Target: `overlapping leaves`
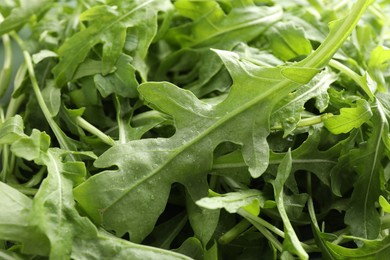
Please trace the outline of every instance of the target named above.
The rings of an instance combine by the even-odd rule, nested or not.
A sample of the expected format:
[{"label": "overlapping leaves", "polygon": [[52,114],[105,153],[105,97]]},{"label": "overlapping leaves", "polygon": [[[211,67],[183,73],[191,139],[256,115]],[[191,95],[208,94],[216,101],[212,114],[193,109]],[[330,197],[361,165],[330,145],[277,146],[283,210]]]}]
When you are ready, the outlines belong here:
[{"label": "overlapping leaves", "polygon": [[[139,88],[139,92],[150,106],[172,116],[175,120],[176,132],[170,139],[145,139],[113,147],[104,154],[95,162],[95,166],[102,168],[116,166],[119,170],[108,170],[92,177],[75,189],[75,195],[77,200],[94,220],[109,229],[114,229],[119,236],[129,231],[132,241],[140,241],[150,232],[165,206],[172,183],[178,182],[184,185],[194,200],[201,198],[207,194],[206,173],[211,168],[213,151],[218,144],[227,141],[241,145],[243,157],[253,177],[259,177],[268,167],[269,150],[266,138],[269,134],[269,120],[273,107],[278,101],[303,84],[309,82],[326,60],[331,58],[331,50],[335,50],[334,44],[340,44],[346,35],[341,34],[337,40],[333,38],[337,31],[333,30],[330,35],[331,45],[323,45],[321,49],[297,65],[274,68],[262,67],[241,59],[237,54],[225,51],[216,51],[226,66],[234,82],[228,97],[220,103],[213,105],[204,103],[196,98],[191,92],[180,89],[167,82],[142,84]],[[341,22],[347,29],[346,34],[352,29],[348,27],[357,21],[354,13]],[[300,67],[300,65],[313,64],[314,68]],[[124,211],[129,208],[136,209],[130,212]],[[105,191],[96,195],[95,190]],[[150,190],[154,191],[160,195],[152,194]],[[241,129],[236,126],[247,126]],[[359,8],[354,12],[361,12]],[[141,203],[148,200],[147,204]]]},{"label": "overlapping leaves", "polygon": [[[389,137],[390,100],[387,93],[389,74],[389,42],[386,13],[389,1],[260,1],[246,0],[202,1],[192,0],[164,1],[151,0],[65,1],[6,1],[0,2],[0,11],[5,19],[0,25],[6,65],[1,72],[2,90],[6,95],[0,109],[1,180],[0,189],[0,258],[15,259],[38,257],[85,259],[117,258],[122,259],[187,259],[183,254],[196,259],[238,258],[307,258],[321,251],[323,258],[336,259],[362,258],[371,259],[385,257],[388,252],[388,193],[390,144]],[[10,71],[20,50],[12,47],[13,41],[18,44],[26,61],[14,78]],[[352,30],[369,4],[373,4],[356,31]],[[14,82],[16,91],[11,97],[7,96],[8,82]],[[335,54],[346,40],[345,49]],[[333,20],[328,31],[326,22]]]}]

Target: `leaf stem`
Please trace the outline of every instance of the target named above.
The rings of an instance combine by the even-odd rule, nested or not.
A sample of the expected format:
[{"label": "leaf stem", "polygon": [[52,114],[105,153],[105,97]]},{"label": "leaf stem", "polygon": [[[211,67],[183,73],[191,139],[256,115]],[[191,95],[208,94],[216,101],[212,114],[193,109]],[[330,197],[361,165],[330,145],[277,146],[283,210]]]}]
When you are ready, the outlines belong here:
[{"label": "leaf stem", "polygon": [[100,130],[91,124],[83,118],[79,116],[75,118],[77,124],[84,129],[97,137],[102,141],[107,144],[111,146],[113,146],[116,144],[114,140],[109,136],[105,134]]},{"label": "leaf stem", "polygon": [[242,233],[248,229],[252,224],[245,219],[243,219],[236,225],[231,229],[219,238],[218,241],[221,245],[225,245],[230,243],[232,241]]},{"label": "leaf stem", "polygon": [[[281,252],[283,251],[283,247],[280,241],[274,236],[272,234],[268,229],[266,229],[264,225],[260,224],[257,217],[256,217],[244,209],[240,208],[237,213],[246,219],[259,230],[259,232],[263,234],[265,238],[267,238],[270,242],[277,250]],[[273,228],[277,229],[276,227]]]},{"label": "leaf stem", "polygon": [[34,196],[38,191],[38,189],[29,187],[26,187],[22,185],[14,184],[8,184],[12,187],[16,189],[20,192],[26,195],[29,195]]},{"label": "leaf stem", "polygon": [[[301,127],[305,127],[314,125],[322,123],[324,120],[332,116],[334,116],[330,113],[326,113],[321,115],[320,115],[302,119],[297,123],[297,128]],[[271,127],[272,132],[273,131],[279,131],[284,129],[282,125],[278,124]]]}]

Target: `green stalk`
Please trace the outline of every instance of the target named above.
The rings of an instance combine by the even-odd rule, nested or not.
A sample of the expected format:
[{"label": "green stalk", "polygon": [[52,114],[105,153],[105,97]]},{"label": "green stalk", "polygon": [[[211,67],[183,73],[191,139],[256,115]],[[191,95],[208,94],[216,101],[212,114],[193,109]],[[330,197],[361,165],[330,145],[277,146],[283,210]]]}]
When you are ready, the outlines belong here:
[{"label": "green stalk", "polygon": [[252,224],[245,219],[244,219],[241,221],[231,229],[223,235],[218,239],[219,244],[224,245],[228,244],[245,231],[249,228]]},{"label": "green stalk", "polygon": [[[311,126],[323,123],[324,120],[332,116],[334,116],[330,113],[327,113],[320,115],[302,119],[297,123],[296,127],[299,128]],[[271,127],[271,131],[278,131],[283,130],[283,126],[279,124]]]},{"label": "green stalk", "polygon": [[276,237],[272,235],[272,233],[261,224],[258,222],[257,218],[250,213],[244,209],[240,208],[237,213],[248,220],[248,221],[258,229],[260,233],[262,233],[267,240],[280,252],[284,251],[283,250],[283,247],[281,243]]},{"label": "green stalk", "polygon": [[120,97],[116,96],[115,97],[115,105],[117,113],[116,116],[117,121],[118,125],[119,140],[117,141],[121,144],[125,144],[127,142],[127,138],[125,128],[125,123],[122,117],[122,111]]},{"label": "green stalk", "polygon": [[75,118],[77,124],[84,129],[97,137],[102,141],[107,144],[111,146],[113,146],[116,144],[114,140],[110,137],[91,124],[83,118],[79,116]]}]

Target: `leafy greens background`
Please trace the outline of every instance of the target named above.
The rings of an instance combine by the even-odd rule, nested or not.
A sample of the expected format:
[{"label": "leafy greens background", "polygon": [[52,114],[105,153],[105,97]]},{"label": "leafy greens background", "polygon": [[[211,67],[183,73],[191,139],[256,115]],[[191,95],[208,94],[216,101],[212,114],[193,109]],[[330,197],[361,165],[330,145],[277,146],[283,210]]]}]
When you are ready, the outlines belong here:
[{"label": "leafy greens background", "polygon": [[56,259],[256,259],[261,256],[267,259],[322,257],[326,259],[385,259],[389,252],[389,141],[390,96],[388,91],[390,50],[389,12],[390,2],[386,0],[330,1],[227,0],[221,1],[165,0],[35,1],[4,1],[0,3],[1,60],[0,89],[1,100],[0,119],[1,170],[0,177],[0,258],[5,259],[28,259],[36,257]]}]

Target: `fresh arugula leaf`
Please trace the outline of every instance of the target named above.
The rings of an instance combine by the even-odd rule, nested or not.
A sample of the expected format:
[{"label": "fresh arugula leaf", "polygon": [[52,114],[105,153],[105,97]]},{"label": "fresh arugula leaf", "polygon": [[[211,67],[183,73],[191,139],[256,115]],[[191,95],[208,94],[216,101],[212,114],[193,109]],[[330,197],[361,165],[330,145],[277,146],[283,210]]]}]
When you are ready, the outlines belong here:
[{"label": "fresh arugula leaf", "polygon": [[21,5],[13,9],[9,15],[0,23],[0,36],[13,30],[16,30],[28,22],[31,17],[39,15],[48,10],[53,3],[51,0],[32,0],[34,1],[25,2],[21,1]]},{"label": "fresh arugula leaf", "polygon": [[271,49],[275,56],[281,59],[286,61],[295,59],[303,57],[310,54],[312,51],[312,46],[309,40],[305,38],[304,32],[302,28],[297,28],[294,24],[287,22],[283,22],[275,25],[270,32],[268,36],[270,43]]},{"label": "fresh arugula leaf", "polygon": [[264,196],[260,191],[256,190],[244,190],[242,191],[234,192],[218,195],[220,194],[214,194],[213,197],[209,197],[203,198],[197,201],[196,200],[196,204],[202,207],[210,209],[219,209],[223,208],[230,213],[237,213],[238,209],[239,209],[255,202],[260,206],[264,206],[265,200]]},{"label": "fresh arugula leaf", "polygon": [[[76,33],[63,44],[58,51],[60,62],[54,67],[53,72],[56,78],[56,85],[62,87],[68,81],[72,80],[77,67],[84,61],[90,50],[98,44],[102,44],[102,54],[101,67],[104,76],[110,72],[120,56],[126,41],[126,32],[127,28],[137,26],[142,26],[146,21],[149,25],[148,32],[153,32],[150,34],[140,34],[140,39],[136,39],[141,42],[143,39],[146,46],[139,46],[142,50],[146,50],[157,30],[156,16],[159,11],[167,11],[170,7],[169,1],[157,1],[153,0],[143,1],[134,1],[126,2],[113,0],[107,5],[98,5],[91,8],[84,12],[80,17],[80,21],[89,24],[86,28]],[[116,40],[115,45],[111,40],[114,36]],[[142,37],[147,37],[145,41]]]},{"label": "fresh arugula leaf", "polygon": [[357,128],[368,121],[372,116],[372,112],[368,102],[362,99],[356,102],[356,107],[348,108],[342,108],[340,111],[340,115],[333,116],[328,118],[324,121],[324,124],[327,129],[334,134],[349,133],[353,128]]},{"label": "fresh arugula leaf", "polygon": [[356,236],[368,239],[377,239],[380,231],[380,221],[379,214],[376,208],[375,204],[378,200],[381,188],[381,181],[383,174],[383,167],[381,164],[381,160],[383,156],[384,145],[381,141],[387,124],[387,121],[384,117],[380,103],[379,102],[371,123],[376,126],[372,130],[366,144],[362,144],[361,148],[351,151],[351,165],[355,168],[359,175],[354,187],[354,191],[351,197],[351,201],[350,208],[346,211],[345,221],[351,228],[351,233]]},{"label": "fresh arugula leaf", "polygon": [[285,97],[276,107],[271,116],[271,126],[275,127],[280,124],[283,128],[285,133],[284,134],[285,137],[293,131],[296,127],[298,123],[301,119],[301,113],[305,110],[304,106],[307,101],[313,98],[316,98],[315,107],[322,113],[326,108],[328,104],[329,98],[327,92],[327,90],[333,82],[337,79],[336,75],[329,71],[323,71],[316,76],[308,84],[303,86],[296,91]]},{"label": "fresh arugula leaf", "polygon": [[288,216],[284,205],[283,196],[283,190],[284,184],[289,176],[291,172],[292,162],[291,153],[289,150],[279,166],[278,171],[276,178],[273,183],[274,189],[275,200],[281,217],[283,221],[285,233],[285,238],[283,242],[283,249],[287,252],[291,252],[296,254],[301,259],[308,259],[308,255],[301,245],[299,240],[292,226]]},{"label": "fresh arugula leaf", "polygon": [[379,198],[379,202],[384,211],[388,213],[390,212],[390,203],[381,195]]}]

